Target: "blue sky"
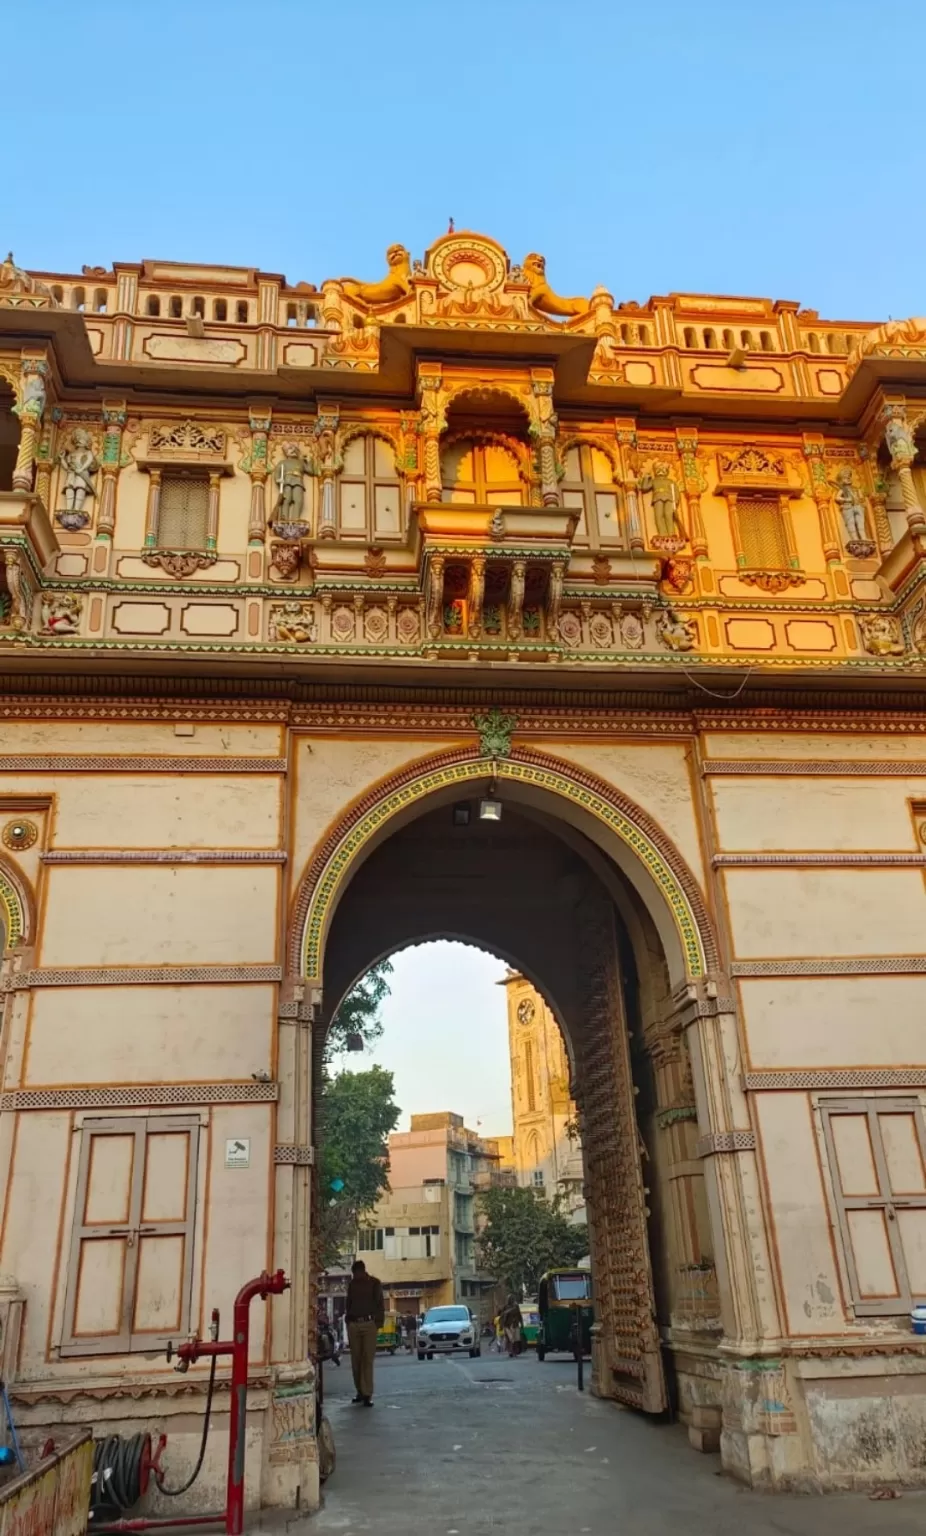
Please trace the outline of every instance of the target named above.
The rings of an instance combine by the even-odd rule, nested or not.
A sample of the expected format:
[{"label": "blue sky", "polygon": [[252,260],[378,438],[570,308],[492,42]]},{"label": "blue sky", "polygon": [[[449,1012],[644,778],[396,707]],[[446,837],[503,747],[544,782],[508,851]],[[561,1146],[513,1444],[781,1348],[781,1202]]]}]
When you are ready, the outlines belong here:
[{"label": "blue sky", "polygon": [[884,11],[858,0],[780,0],[774,5],[714,0],[627,4],[625,0],[468,0],[466,6],[411,0],[389,6],[365,0],[339,6],[308,0],[193,0],[138,4],[37,0],[4,13],[4,71],[3,236],[24,266],[61,270],[147,257],[255,265],[300,280],[379,275],[387,243],[400,239],[417,255],[454,220],[499,238],[515,261],[534,248],[546,254],[552,283],[564,293],[586,293],[603,281],[620,300],[679,290],[752,293],[799,300],[832,318],[878,318],[926,310],[923,279],[922,108],[926,5],[900,0]]}]

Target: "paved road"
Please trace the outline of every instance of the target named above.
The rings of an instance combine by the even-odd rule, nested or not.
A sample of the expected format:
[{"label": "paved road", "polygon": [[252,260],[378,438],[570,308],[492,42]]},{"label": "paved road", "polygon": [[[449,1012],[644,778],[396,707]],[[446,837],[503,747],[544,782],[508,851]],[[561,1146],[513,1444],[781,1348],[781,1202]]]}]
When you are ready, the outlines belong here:
[{"label": "paved road", "polygon": [[921,1536],[926,1520],[926,1495],[909,1495],[887,1503],[863,1497],[791,1498],[753,1494],[718,1474],[719,1458],[693,1452],[681,1427],[659,1425],[576,1392],[574,1364],[525,1358],[511,1361],[491,1353],[478,1360],[439,1360],[421,1363],[409,1356],[378,1359],[375,1408],[353,1407],[349,1362],[325,1370],[326,1406],[336,1438],[338,1465],[325,1490],[322,1512],[298,1528],[311,1536],[539,1536],[664,1536],[673,1529],[690,1536],[883,1536]]}]

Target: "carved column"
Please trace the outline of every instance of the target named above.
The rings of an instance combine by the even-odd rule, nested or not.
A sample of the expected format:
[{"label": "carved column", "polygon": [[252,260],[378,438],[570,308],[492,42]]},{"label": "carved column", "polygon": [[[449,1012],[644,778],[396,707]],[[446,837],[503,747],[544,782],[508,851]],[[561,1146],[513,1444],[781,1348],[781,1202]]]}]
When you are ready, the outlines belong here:
[{"label": "carved column", "polygon": [[512,565],[511,570],[507,617],[508,639],[517,639],[521,638],[526,575],[526,562],[522,560],[515,560]]},{"label": "carved column", "polygon": [[419,377],[421,432],[424,439],[424,463],[425,497],[428,502],[440,502],[442,494],[440,459],[440,438],[446,426],[445,399],[442,388],[442,372],[440,364],[421,364],[419,368]]},{"label": "carved column", "polygon": [[887,491],[877,462],[876,451],[873,455],[867,443],[859,446],[859,457],[864,467],[864,476],[871,506],[876,539],[881,554],[888,554],[893,546],[893,539],[887,512]]},{"label": "carved column", "polygon": [[62,416],[61,409],[54,407],[47,413],[36,452],[35,471],[35,491],[51,516],[51,479],[56,457],[57,429]]},{"label": "carved column", "polygon": [[432,555],[428,568],[428,585],[426,626],[428,634],[432,639],[439,638],[442,627],[442,610],[445,557],[441,555]]},{"label": "carved column", "polygon": [[486,558],[480,554],[471,558],[468,607],[468,633],[471,638],[478,638],[481,633],[482,617],[484,595]]},{"label": "carved column", "polygon": [[249,411],[249,425],[251,437],[249,450],[242,465],[251,478],[251,496],[248,527],[248,545],[264,545],[267,524],[266,501],[266,486],[269,470],[268,436],[271,423],[271,413],[259,411],[252,407]]},{"label": "carved column", "polygon": [[97,520],[97,534],[101,539],[112,540],[115,526],[117,483],[121,467],[123,431],[126,423],[126,410],[123,402],[110,402],[103,405],[102,412],[104,431],[101,459],[101,473],[102,479]]},{"label": "carved column", "polygon": [[46,383],[48,364],[43,358],[24,358],[21,362],[19,400],[12,410],[20,419],[20,440],[12,480],[13,490],[32,491],[34,465],[47,396]]},{"label": "carved column", "polygon": [[32,588],[25,575],[23,557],[20,550],[8,547],[4,553],[4,566],[7,584],[11,599],[10,624],[13,629],[22,630],[27,628],[31,613]]},{"label": "carved column", "polygon": [[530,434],[537,444],[541,477],[541,497],[543,506],[556,506],[560,505],[559,481],[555,448],[557,427],[557,416],[553,407],[553,378],[551,369],[531,369],[531,413]]},{"label": "carved column", "polygon": [[566,566],[565,561],[555,561],[551,564],[547,600],[547,610],[546,614],[548,634],[555,637],[557,635]]},{"label": "carved column", "polygon": [[338,530],[336,498],[336,477],[341,465],[340,447],[338,439],[339,407],[326,407],[324,411],[320,410],[314,431],[315,442],[314,459],[319,482],[319,503],[317,533],[319,538],[336,538]]},{"label": "carved column", "polygon": [[833,509],[833,493],[826,474],[823,439],[818,434],[804,434],[803,451],[809,467],[811,486],[811,494],[817,506],[824,557],[828,565],[841,561],[841,551]]},{"label": "carved column", "polygon": [[219,504],[221,475],[217,470],[209,473],[209,485],[206,532],[206,550],[213,553],[217,550],[218,538]]},{"label": "carved column", "polygon": [[901,487],[907,520],[911,534],[922,537],[926,534],[926,518],[917,494],[911,467],[917,453],[914,437],[907,422],[905,404],[901,402],[888,402],[883,409],[885,439],[891,458],[891,463],[898,476]]},{"label": "carved column", "polygon": [[157,468],[149,470],[149,481],[146,513],[145,548],[156,548],[158,541],[158,526],[161,477],[162,471]]},{"label": "carved column", "polygon": [[633,464],[633,456],[636,445],[636,435],[635,426],[632,420],[619,421],[616,424],[620,459],[622,471],[621,481],[625,497],[627,531],[629,548],[633,551],[645,551],[645,539],[638,501],[637,482]]},{"label": "carved column", "polygon": [[696,559],[706,559],[708,555],[708,545],[700,507],[701,497],[707,486],[697,458],[698,441],[697,432],[684,432],[679,430],[676,434],[689,517],[689,529],[692,552]]}]

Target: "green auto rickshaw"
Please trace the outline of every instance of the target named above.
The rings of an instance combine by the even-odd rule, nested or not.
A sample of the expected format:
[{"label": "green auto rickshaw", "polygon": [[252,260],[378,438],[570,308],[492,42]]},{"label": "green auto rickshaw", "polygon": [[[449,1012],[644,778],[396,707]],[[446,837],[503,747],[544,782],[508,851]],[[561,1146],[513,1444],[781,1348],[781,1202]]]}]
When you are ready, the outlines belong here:
[{"label": "green auto rickshaw", "polygon": [[538,1295],[540,1326],[537,1337],[537,1357],[541,1362],[548,1353],[565,1352],[578,1359],[580,1350],[583,1356],[591,1356],[591,1327],[594,1320],[591,1273],[586,1269],[563,1269],[548,1270],[540,1280]]},{"label": "green auto rickshaw", "polygon": [[536,1301],[520,1302],[521,1326],[521,1334],[522,1342],[525,1348],[532,1348],[536,1346],[540,1327],[540,1318]]}]

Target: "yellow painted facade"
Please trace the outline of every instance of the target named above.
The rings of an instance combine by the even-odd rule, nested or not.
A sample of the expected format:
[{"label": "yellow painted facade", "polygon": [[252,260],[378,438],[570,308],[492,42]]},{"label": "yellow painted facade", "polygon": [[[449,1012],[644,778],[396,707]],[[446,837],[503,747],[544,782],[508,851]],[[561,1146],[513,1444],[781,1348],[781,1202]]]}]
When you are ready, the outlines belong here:
[{"label": "yellow painted facade", "polygon": [[511,973],[505,980],[511,1074],[512,1123],[511,1158],[520,1185],[534,1188],[572,1214],[584,1216],[582,1153],[576,1106],[570,1097],[569,1066],[563,1035],[548,1005],[525,977]]},{"label": "yellow painted facade", "polygon": [[[206,1372],[177,1377],[164,1353],[265,1266],[286,1268],[293,1288],[254,1316],[247,1477],[251,1503],[312,1505],[318,1493],[314,1444],[280,1441],[273,1392],[312,1375],[317,1064],[324,1030],[346,989],[379,956],[430,937],[463,938],[493,950],[538,991],[562,1032],[582,1130],[592,1263],[599,1295],[594,1390],[645,1412],[676,1406],[693,1442],[756,1487],[820,1489],[922,1481],[926,1362],[909,1311],[926,1293],[923,1006],[926,999],[926,672],[926,320],[845,323],[783,301],[676,293],[642,302],[560,296],[536,253],[515,264],[491,238],[460,231],[437,239],[421,261],[392,246],[385,279],[296,283],[253,269],[147,261],[73,275],[0,267],[0,916],[4,931],[0,1052],[0,1366],[25,1434],[37,1440],[67,1423],[168,1430],[177,1475],[195,1459]],[[200,1498],[218,1502],[227,1398],[221,1396]],[[435,1016],[435,1055],[451,1102],[454,1051]]]}]

